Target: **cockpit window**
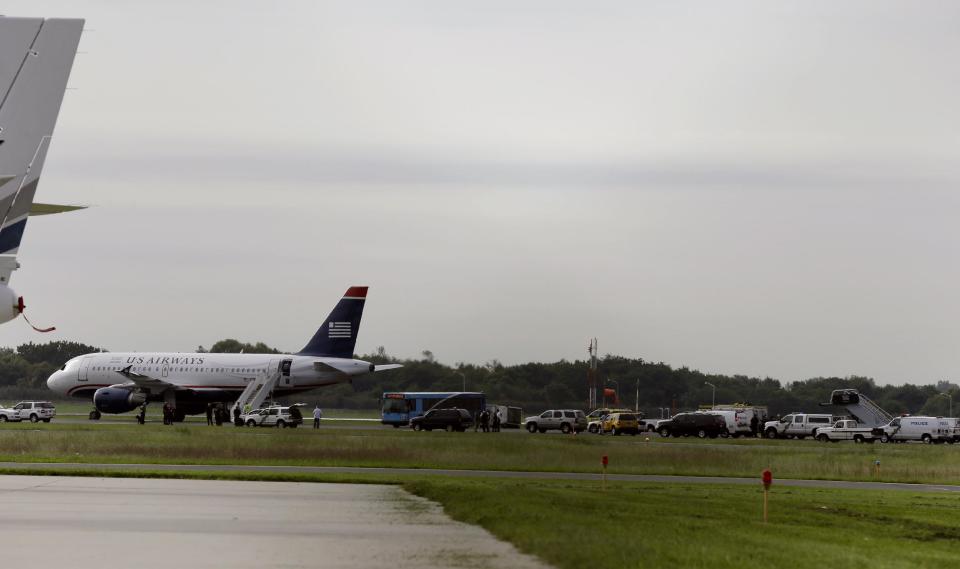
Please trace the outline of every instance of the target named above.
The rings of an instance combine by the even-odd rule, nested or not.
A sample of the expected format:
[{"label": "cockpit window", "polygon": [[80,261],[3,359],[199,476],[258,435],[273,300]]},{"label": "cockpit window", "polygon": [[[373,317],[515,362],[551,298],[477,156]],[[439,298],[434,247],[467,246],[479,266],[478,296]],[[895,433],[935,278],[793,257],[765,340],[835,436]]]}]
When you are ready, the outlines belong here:
[{"label": "cockpit window", "polygon": [[65,362],[62,367],[61,366],[60,371],[62,371],[66,370],[67,365]]}]

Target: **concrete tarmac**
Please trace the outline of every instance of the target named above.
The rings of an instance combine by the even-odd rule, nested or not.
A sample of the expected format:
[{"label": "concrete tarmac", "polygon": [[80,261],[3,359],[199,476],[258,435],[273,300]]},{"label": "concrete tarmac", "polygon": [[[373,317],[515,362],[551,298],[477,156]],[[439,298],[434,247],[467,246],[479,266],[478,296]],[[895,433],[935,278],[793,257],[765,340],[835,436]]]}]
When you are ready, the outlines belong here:
[{"label": "concrete tarmac", "polygon": [[395,486],[264,482],[20,476],[1,476],[0,481],[2,553],[5,565],[17,567],[41,566],[80,569],[125,566],[150,569],[228,567],[232,569],[412,567],[520,568],[537,569],[548,567],[535,558],[522,554],[482,529],[450,520],[437,504],[412,495]]}]

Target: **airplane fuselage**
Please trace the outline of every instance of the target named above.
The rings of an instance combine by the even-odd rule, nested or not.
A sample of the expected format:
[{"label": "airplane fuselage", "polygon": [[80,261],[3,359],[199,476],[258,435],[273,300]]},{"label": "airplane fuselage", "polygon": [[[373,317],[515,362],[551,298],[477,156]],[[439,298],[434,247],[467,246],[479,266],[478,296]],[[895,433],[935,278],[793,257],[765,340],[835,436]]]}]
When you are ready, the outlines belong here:
[{"label": "airplane fuselage", "polygon": [[293,354],[161,353],[92,353],[73,358],[48,378],[47,386],[61,395],[92,399],[95,409],[90,418],[98,418],[100,412],[115,414],[129,412],[141,406],[141,423],[147,402],[162,401],[180,417],[210,410],[210,402],[236,402],[235,407],[258,405],[269,395],[286,395],[351,381],[354,376],[403,367],[399,364],[376,365],[352,358],[368,287],[351,286],[303,349]]},{"label": "airplane fuselage", "polygon": [[[278,354],[174,353],[121,353],[107,352],[80,356],[72,359],[46,381],[49,388],[60,394],[80,398],[91,398],[97,389],[128,383],[121,371],[127,369],[131,372],[153,377],[187,391],[198,399],[206,401],[232,401],[259,375],[272,372],[282,366],[283,371],[274,391],[278,394],[289,394],[349,381],[352,377],[370,372],[372,366],[363,360]],[[159,400],[159,393],[148,394],[148,400]]]}]

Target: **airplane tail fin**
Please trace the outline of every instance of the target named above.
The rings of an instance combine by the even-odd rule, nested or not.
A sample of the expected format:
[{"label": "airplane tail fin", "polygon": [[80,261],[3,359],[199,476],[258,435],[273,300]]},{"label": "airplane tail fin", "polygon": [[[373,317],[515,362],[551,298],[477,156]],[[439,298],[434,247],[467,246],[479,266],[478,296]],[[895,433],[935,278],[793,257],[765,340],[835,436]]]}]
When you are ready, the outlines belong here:
[{"label": "airplane tail fin", "polygon": [[0,254],[15,254],[19,247],[32,204],[83,28],[84,19],[9,18],[0,16]]},{"label": "airplane tail fin", "polygon": [[364,286],[354,286],[349,288],[319,329],[304,348],[295,355],[352,358],[353,356],[368,287]]}]

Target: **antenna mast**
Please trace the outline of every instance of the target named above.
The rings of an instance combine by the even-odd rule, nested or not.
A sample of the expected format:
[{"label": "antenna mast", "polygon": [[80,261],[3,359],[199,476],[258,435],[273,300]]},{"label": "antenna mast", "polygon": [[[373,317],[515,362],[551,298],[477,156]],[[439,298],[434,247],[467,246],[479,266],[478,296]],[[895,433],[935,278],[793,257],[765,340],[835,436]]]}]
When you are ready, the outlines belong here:
[{"label": "antenna mast", "polygon": [[593,338],[590,342],[588,348],[588,353],[590,356],[590,363],[588,373],[588,408],[591,410],[598,408],[597,399],[597,369],[598,347],[597,339]]}]

